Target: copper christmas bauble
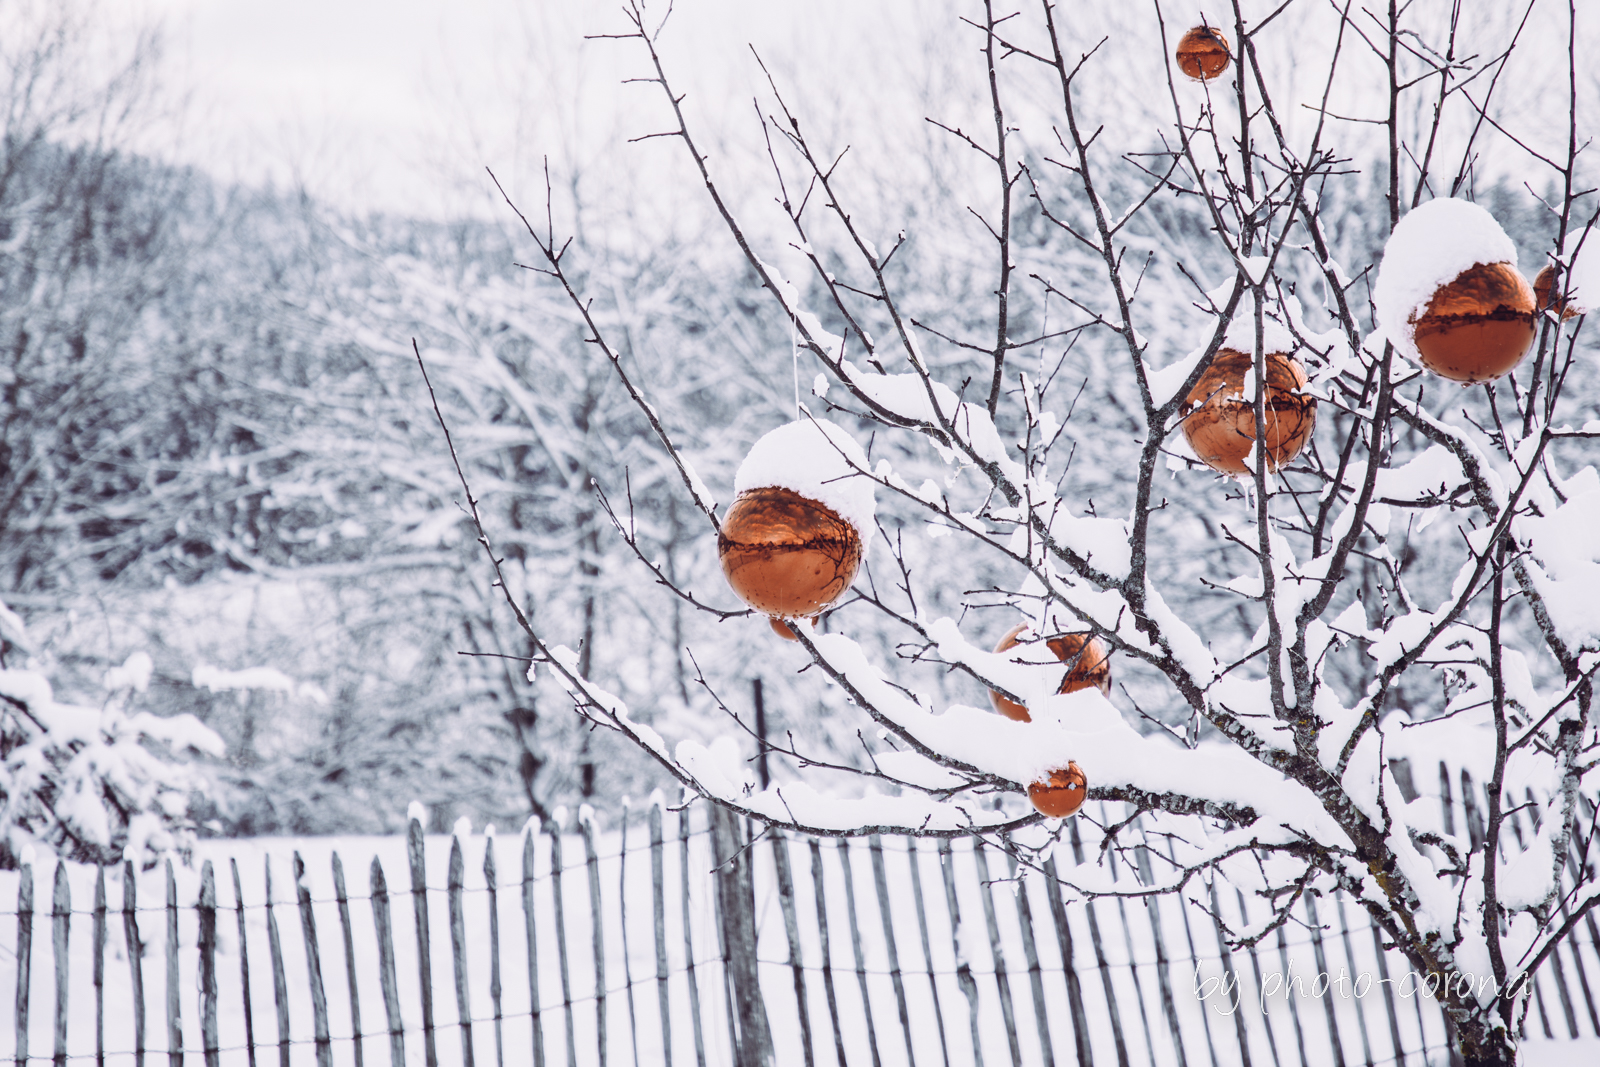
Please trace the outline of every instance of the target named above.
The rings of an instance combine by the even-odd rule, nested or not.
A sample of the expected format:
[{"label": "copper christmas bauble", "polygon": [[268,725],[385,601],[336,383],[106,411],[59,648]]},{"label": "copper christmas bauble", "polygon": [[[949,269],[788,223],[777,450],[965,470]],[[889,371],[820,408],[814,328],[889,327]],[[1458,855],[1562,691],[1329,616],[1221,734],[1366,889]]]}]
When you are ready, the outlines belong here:
[{"label": "copper christmas bauble", "polygon": [[1415,343],[1423,364],[1439,376],[1466,384],[1496,379],[1514,368],[1524,356],[1535,335],[1535,299],[1533,289],[1515,267],[1507,263],[1479,264],[1461,273],[1452,281],[1436,290],[1422,316],[1413,318]]},{"label": "copper christmas bauble", "polygon": [[730,508],[719,533],[718,548],[723,572],[735,593],[757,611],[782,620],[816,615],[838,600],[853,581],[861,561],[862,541],[854,527],[826,505],[787,489],[770,487],[741,492]]},{"label": "copper christmas bauble", "polygon": [[1562,321],[1577,317],[1578,311],[1569,305],[1556,285],[1556,270],[1553,264],[1544,267],[1535,278],[1533,285],[1536,312],[1541,314],[1546,311],[1554,311],[1558,313]]},{"label": "copper christmas bauble", "polygon": [[1075,815],[1082,806],[1087,797],[1087,781],[1084,772],[1075,762],[1069,761],[1067,767],[1050,771],[1047,780],[1032,783],[1028,788],[1029,797],[1035,808],[1047,817],[1063,818]]},{"label": "copper christmas bauble", "polygon": [[[774,617],[769,619],[770,626],[774,633],[788,641],[798,641],[796,633],[784,619]],[[810,622],[815,629],[817,619],[813,617]]]},{"label": "copper christmas bauble", "polygon": [[[1253,454],[1255,438],[1254,396],[1244,396],[1244,377],[1254,364],[1252,355],[1231,349],[1219,349],[1187,398],[1182,412],[1185,437],[1196,455],[1211,468],[1231,476],[1248,473],[1246,462]],[[1296,458],[1315,427],[1316,399],[1299,391],[1308,383],[1303,366],[1290,355],[1270,352],[1266,357],[1265,420],[1268,470],[1275,470]]]},{"label": "copper christmas bauble", "polygon": [[1196,26],[1185,33],[1177,48],[1176,59],[1180,70],[1190,78],[1203,81],[1212,79],[1223,73],[1230,64],[1231,57],[1228,41],[1218,29],[1205,26]]},{"label": "copper christmas bauble", "polygon": [[[1046,646],[1061,662],[1069,664],[1069,668],[1057,692],[1064,695],[1094,686],[1109,696],[1110,686],[1109,654],[1103,642],[1089,633],[1070,633],[1045,641]],[[992,690],[989,698],[998,712],[1013,720],[1029,722],[1031,718],[1025,706]],[[1030,628],[1026,623],[1015,626],[1003,637],[995,649],[995,653],[1003,653],[1018,645]]]}]

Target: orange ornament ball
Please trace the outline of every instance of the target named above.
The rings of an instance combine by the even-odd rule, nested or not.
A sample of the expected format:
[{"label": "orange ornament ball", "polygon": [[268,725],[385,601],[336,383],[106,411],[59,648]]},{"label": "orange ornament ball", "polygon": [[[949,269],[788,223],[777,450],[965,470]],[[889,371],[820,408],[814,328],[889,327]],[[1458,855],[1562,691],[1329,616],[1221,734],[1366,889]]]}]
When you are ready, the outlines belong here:
[{"label": "orange ornament ball", "polygon": [[[1216,472],[1237,476],[1248,473],[1247,461],[1254,455],[1256,426],[1253,396],[1244,396],[1244,378],[1254,365],[1252,355],[1225,347],[1217,352],[1188,396],[1182,411],[1184,434],[1195,454]],[[1301,392],[1308,380],[1303,366],[1289,354],[1269,353],[1266,357],[1265,417],[1267,469],[1276,470],[1295,459],[1311,436],[1316,420],[1316,399]]]},{"label": "orange ornament ball", "polygon": [[[773,617],[768,620],[772,631],[785,640],[793,642],[798,640],[795,630],[791,627],[790,623],[781,618]],[[815,628],[817,620],[814,616],[811,621],[813,628]]]},{"label": "orange ornament ball", "polygon": [[[1109,696],[1110,688],[1109,653],[1104,643],[1090,633],[1069,633],[1046,641],[1046,647],[1062,662],[1070,666],[1057,692],[1064,695],[1094,686]],[[996,710],[1011,720],[1030,722],[1031,718],[1025,706],[992,690],[989,697]],[[995,648],[995,653],[1003,653],[1018,645],[1030,630],[1025,622],[1008,631]]]},{"label": "orange ornament ball", "polygon": [[1221,75],[1228,67],[1231,61],[1231,54],[1228,41],[1219,30],[1206,26],[1196,26],[1185,33],[1177,47],[1176,60],[1180,70],[1191,79],[1206,81]]},{"label": "orange ornament ball", "polygon": [[1538,274],[1533,283],[1536,313],[1542,314],[1546,311],[1554,311],[1559,314],[1562,321],[1577,317],[1578,311],[1569,305],[1556,286],[1556,270],[1553,264],[1544,267]]},{"label": "orange ornament ball", "polygon": [[815,616],[836,602],[851,584],[860,566],[862,541],[855,528],[830,507],[788,489],[771,487],[748,490],[738,495],[727,514],[718,537],[718,550],[723,573],[735,593],[753,608],[778,620]]},{"label": "orange ornament ball", "polygon": [[1087,782],[1085,774],[1076,762],[1069,761],[1067,767],[1051,770],[1047,779],[1032,783],[1027,789],[1030,800],[1038,811],[1050,818],[1065,818],[1075,815],[1082,806],[1087,797]]},{"label": "orange ornament ball", "polygon": [[1524,277],[1510,263],[1478,263],[1437,289],[1421,316],[1413,317],[1415,343],[1422,363],[1439,376],[1468,385],[1496,379],[1513,369],[1526,353],[1535,335],[1535,292]]}]

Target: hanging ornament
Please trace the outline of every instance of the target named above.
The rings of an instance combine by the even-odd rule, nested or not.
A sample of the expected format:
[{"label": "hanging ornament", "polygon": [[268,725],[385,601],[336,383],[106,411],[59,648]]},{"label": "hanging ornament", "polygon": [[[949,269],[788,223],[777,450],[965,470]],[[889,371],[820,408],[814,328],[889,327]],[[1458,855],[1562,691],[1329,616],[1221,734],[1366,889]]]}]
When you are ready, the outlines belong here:
[{"label": "hanging ornament", "polygon": [[1087,797],[1087,778],[1077,763],[1069,760],[1067,767],[1050,770],[1047,778],[1028,785],[1028,795],[1035,808],[1047,817],[1064,818],[1075,815],[1082,806]]},{"label": "hanging ornament", "polygon": [[1441,377],[1466,384],[1496,379],[1514,368],[1523,358],[1535,335],[1535,297],[1532,288],[1514,265],[1503,263],[1476,264],[1436,291],[1421,316],[1414,319],[1414,338],[1422,363]]},{"label": "hanging ornament", "polygon": [[757,442],[736,474],[734,499],[717,537],[721,567],[733,591],[749,605],[772,619],[773,630],[793,641],[793,632],[783,620],[814,617],[838,601],[855,578],[876,510],[871,480],[861,475],[867,460],[857,443],[837,425],[805,418],[776,429]]},{"label": "hanging ornament", "polygon": [[[1256,426],[1253,389],[1247,397],[1243,383],[1254,362],[1250,353],[1224,347],[1218,351],[1189,394],[1182,410],[1184,434],[1196,456],[1219,473],[1237,476],[1249,473],[1248,463],[1254,455]],[[1285,352],[1269,352],[1265,358],[1266,380],[1264,401],[1266,460],[1270,472],[1294,460],[1310,438],[1316,419],[1316,399],[1302,391],[1308,380],[1302,365]]]},{"label": "hanging ornament", "polygon": [[1542,314],[1547,311],[1552,311],[1558,314],[1561,320],[1565,321],[1578,316],[1581,312],[1567,300],[1556,286],[1556,267],[1552,264],[1544,267],[1535,278],[1533,285],[1536,312]]},{"label": "hanging ornament", "polygon": [[[1104,643],[1088,632],[1067,633],[1048,640],[1044,644],[1056,658],[1070,667],[1056,692],[1066,694],[1092,687],[1098,687],[1103,694],[1110,695],[1109,653]],[[1025,706],[991,689],[990,698],[995,710],[1015,721],[1030,722],[1031,718]],[[1028,635],[1030,627],[1024,622],[1009,630],[995,648],[995,653],[1003,653],[1020,644]]]},{"label": "hanging ornament", "polygon": [[1210,80],[1222,74],[1230,66],[1231,56],[1228,41],[1218,29],[1202,25],[1193,28],[1186,32],[1177,47],[1176,58],[1180,70],[1191,79],[1202,81]]},{"label": "hanging ornament", "polygon": [[1512,370],[1525,355],[1535,334],[1535,290],[1518,271],[1516,246],[1488,211],[1463,199],[1437,198],[1414,209],[1397,223],[1387,242],[1372,298],[1384,336],[1402,353],[1442,377],[1465,384],[1493,380]]}]

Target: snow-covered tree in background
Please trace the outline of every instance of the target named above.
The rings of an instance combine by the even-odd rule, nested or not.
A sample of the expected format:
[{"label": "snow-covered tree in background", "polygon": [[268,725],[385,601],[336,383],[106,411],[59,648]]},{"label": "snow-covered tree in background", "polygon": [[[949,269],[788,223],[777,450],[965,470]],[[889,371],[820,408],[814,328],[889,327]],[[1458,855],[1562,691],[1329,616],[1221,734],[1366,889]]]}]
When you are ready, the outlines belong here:
[{"label": "snow-covered tree in background", "polygon": [[[986,107],[975,116],[932,118],[992,176],[986,199],[941,205],[975,222],[967,246],[919,248],[917,229],[854,212],[844,151],[790,110],[777,83],[758,111],[794,258],[811,273],[803,291],[731,208],[656,45],[663,26],[632,4],[622,41],[640,51],[641,80],[660,89],[657,134],[687,153],[728,233],[819,375],[797,417],[852,425],[862,446],[817,447],[811,486],[848,483],[877,497],[863,576],[820,629],[794,624],[797,645],[772,645],[843,695],[862,754],[852,760],[803,731],[755,740],[742,719],[719,742],[670,741],[584,672],[571,619],[530,609],[469,484],[467,501],[540,673],[560,680],[582,718],[625,735],[694,793],[772,826],[825,834],[994,834],[1024,859],[1043,860],[1064,829],[1027,803],[1029,786],[1076,762],[1094,799],[1123,802],[1172,843],[1147,876],[1114,882],[1106,865],[1068,865],[1063,881],[1084,895],[1180,892],[1202,901],[1218,879],[1271,904],[1272,916],[1231,936],[1252,943],[1278,927],[1303,895],[1348,891],[1438,990],[1466,1063],[1511,1063],[1531,973],[1600,897],[1580,801],[1597,763],[1592,681],[1600,660],[1600,479],[1594,463],[1600,374],[1581,308],[1600,297],[1581,257],[1597,212],[1579,152],[1590,136],[1593,86],[1578,80],[1584,28],[1573,5],[1543,22],[1469,21],[1460,4],[1319,9],[1238,0],[1220,17],[1233,59],[1224,76],[1191,82],[1168,60],[1183,28],[1157,6],[1149,34],[1087,39],[1047,0],[1016,13],[985,3],[959,30],[982,58]],[[1464,390],[1421,369],[1413,327],[1437,290],[1478,263],[1517,262],[1518,252],[1532,273],[1548,263],[1559,272],[1529,354],[1509,376]],[[589,359],[610,363],[644,415],[711,539],[725,516],[677,439],[690,420],[646,395],[575,265],[584,255],[543,209],[525,220],[541,272],[582,318]],[[1216,478],[1182,443],[1190,392],[1222,348],[1246,352],[1255,442],[1236,481]],[[1278,467],[1269,455],[1270,354],[1289,351],[1306,367],[1318,423],[1304,453]],[[1455,834],[1415,788],[1411,768],[1444,755],[1487,790],[1482,827]],[[1089,632],[1112,649],[1116,688],[1057,693],[1067,669],[1037,639]],[[988,321],[928,291],[935,262],[987,265]],[[1160,86],[1168,117],[1153,135],[1088,110],[1136,87]],[[1511,87],[1559,69],[1563,123],[1535,124]],[[677,589],[686,605],[730,619],[735,602],[678,580],[641,550],[637,573]],[[772,786],[756,790],[742,761],[757,742],[780,767]],[[1032,721],[1011,721],[985,707],[985,688],[1026,706]],[[1085,831],[1104,851],[1127,848],[1118,823]],[[989,650],[1019,622],[1037,637],[1005,654]],[[936,673],[965,676],[968,695],[950,698]],[[697,656],[709,692],[733,681]],[[740,472],[740,485],[776,484],[767,468]]]},{"label": "snow-covered tree in background", "polygon": [[[92,863],[147,862],[164,853],[188,852],[195,830],[188,816],[192,793],[204,783],[189,764],[173,758],[194,751],[215,757],[222,755],[222,740],[191,715],[158,716],[137,707],[151,680],[151,657],[139,652],[105,675],[103,704],[97,708],[60,702],[44,673],[18,665],[31,645],[20,618],[0,603],[0,867],[15,867],[27,849],[38,846],[75,861]],[[159,754],[151,745],[164,746],[171,755]]]}]

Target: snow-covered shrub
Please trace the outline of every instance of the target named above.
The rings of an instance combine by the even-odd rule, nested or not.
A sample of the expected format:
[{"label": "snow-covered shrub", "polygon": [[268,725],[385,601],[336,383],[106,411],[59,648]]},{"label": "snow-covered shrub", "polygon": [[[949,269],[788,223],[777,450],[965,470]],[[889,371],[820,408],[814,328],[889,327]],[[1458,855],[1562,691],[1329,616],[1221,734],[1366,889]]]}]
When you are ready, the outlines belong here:
[{"label": "snow-covered shrub", "polygon": [[[213,756],[222,755],[221,739],[191,715],[159,716],[136,708],[140,695],[147,691],[152,663],[147,655],[137,652],[107,674],[105,702],[98,709],[57,701],[48,678],[34,670],[0,666],[0,867],[14,867],[25,846],[44,847],[70,860],[106,864],[128,860],[143,863],[162,853],[188,850],[194,834],[188,816],[191,793],[204,784],[188,765],[171,757],[191,750]],[[24,637],[19,627],[7,637]]]}]

